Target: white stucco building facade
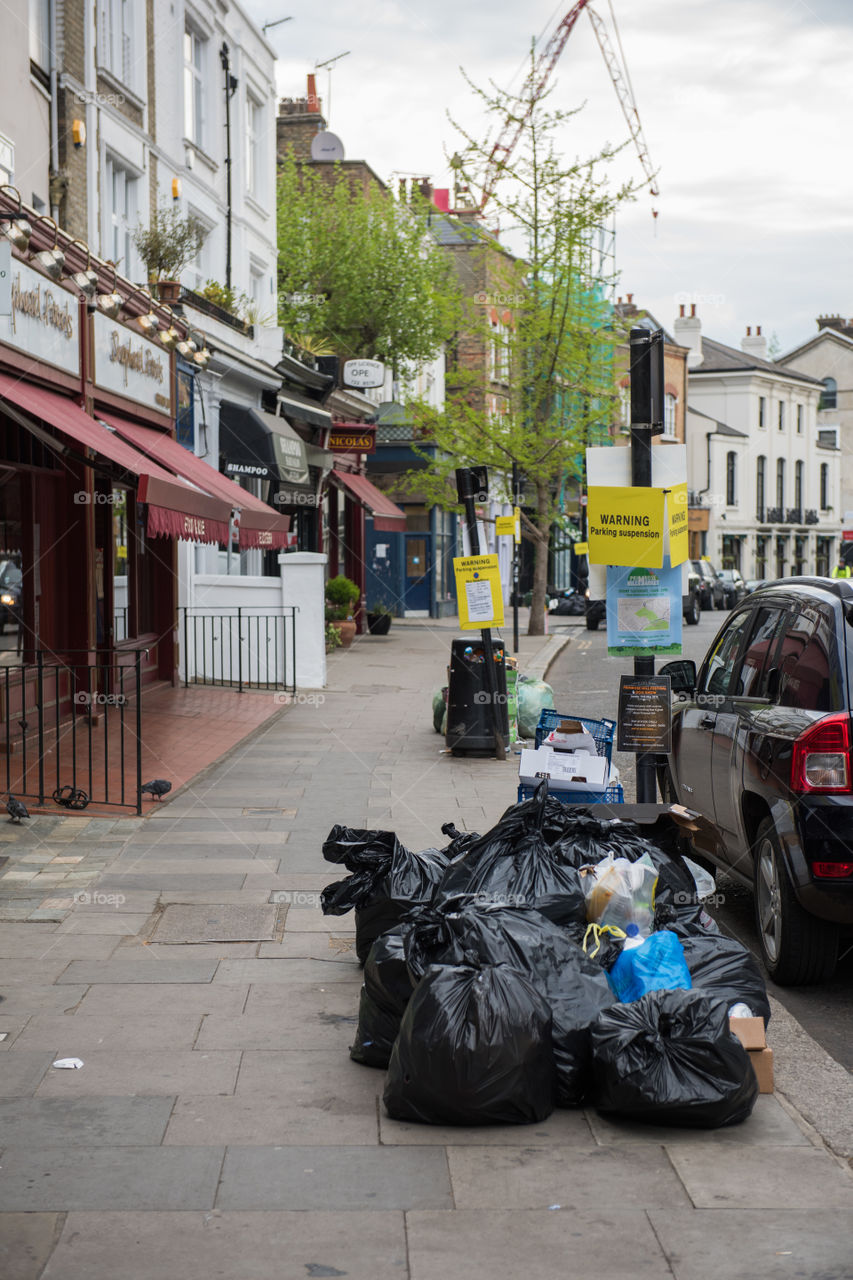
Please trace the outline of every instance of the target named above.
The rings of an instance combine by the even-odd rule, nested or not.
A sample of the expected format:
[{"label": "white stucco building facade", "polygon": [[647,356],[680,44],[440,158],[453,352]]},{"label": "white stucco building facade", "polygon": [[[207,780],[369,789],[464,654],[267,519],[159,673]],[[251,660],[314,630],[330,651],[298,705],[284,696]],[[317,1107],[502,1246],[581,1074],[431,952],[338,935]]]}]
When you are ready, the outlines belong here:
[{"label": "white stucco building facade", "polygon": [[691,523],[694,527],[692,554],[705,554],[717,568],[738,568],[745,579],[763,580],[800,574],[829,574],[836,560],[840,543],[841,452],[818,427],[818,406],[823,386],[818,379],[791,365],[769,361],[761,328],[744,336],[740,351],[702,336],[700,318],[694,314],[674,320],[675,339],[689,348],[687,436]]}]

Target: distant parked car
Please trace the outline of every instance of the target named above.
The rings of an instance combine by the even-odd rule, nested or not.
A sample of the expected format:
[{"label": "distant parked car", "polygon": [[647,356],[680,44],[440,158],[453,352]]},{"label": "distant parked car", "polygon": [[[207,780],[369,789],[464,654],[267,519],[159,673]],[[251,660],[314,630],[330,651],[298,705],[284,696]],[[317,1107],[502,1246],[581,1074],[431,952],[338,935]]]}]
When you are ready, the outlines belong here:
[{"label": "distant parked car", "polygon": [[700,578],[700,606],[702,610],[725,609],[725,587],[711,562],[707,560],[700,559],[691,561],[691,565]]},{"label": "distant parked car", "polygon": [[[698,625],[700,618],[700,595],[701,579],[691,565],[688,571],[688,588],[682,599],[682,606],[683,616],[688,625]],[[586,612],[586,628],[595,632],[606,617],[606,602],[602,599],[592,599],[587,601]]]},{"label": "distant parked car", "polygon": [[747,594],[745,581],[737,569],[723,569],[717,574],[724,586],[726,608],[733,609]]},{"label": "distant parked car", "polygon": [[20,567],[11,560],[2,560],[0,564],[0,635],[4,634],[7,627],[17,628],[20,624],[22,596],[22,575]]}]

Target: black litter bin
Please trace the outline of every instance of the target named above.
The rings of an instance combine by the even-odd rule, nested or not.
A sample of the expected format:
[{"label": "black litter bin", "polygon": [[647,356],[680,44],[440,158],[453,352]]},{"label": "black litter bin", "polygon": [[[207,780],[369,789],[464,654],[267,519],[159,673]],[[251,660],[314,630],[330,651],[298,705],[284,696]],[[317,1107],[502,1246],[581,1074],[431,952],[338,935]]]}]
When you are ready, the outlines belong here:
[{"label": "black litter bin", "polygon": [[[486,675],[484,647],[481,640],[457,639],[452,642],[448,679],[446,743],[455,755],[472,754],[492,755],[495,750],[494,719]],[[504,644],[499,640],[492,640],[499,717],[505,744],[509,739],[509,729]]]}]

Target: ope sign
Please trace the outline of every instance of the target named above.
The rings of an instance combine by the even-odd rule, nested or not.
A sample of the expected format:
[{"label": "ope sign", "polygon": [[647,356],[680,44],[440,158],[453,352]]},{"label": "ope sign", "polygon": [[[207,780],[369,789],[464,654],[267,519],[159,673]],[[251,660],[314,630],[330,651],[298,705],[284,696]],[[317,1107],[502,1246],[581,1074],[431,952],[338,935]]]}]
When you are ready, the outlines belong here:
[{"label": "ope sign", "polygon": [[7,240],[0,240],[0,315],[7,316],[11,315],[11,243]]}]

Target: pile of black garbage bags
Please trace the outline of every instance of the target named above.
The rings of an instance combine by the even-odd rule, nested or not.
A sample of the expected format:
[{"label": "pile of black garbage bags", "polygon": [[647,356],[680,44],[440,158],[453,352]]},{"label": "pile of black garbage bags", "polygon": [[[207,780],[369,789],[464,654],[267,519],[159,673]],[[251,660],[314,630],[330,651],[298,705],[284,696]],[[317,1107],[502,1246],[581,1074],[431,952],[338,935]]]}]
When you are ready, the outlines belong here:
[{"label": "pile of black garbage bags", "polygon": [[769,1021],[767,994],[756,960],[739,942],[721,934],[699,899],[696,882],[675,838],[648,840],[634,823],[600,818],[550,797],[544,782],[533,798],[512,806],[485,836],[444,827],[446,847],[410,853],[392,833],[333,827],[322,849],[326,860],[344,865],[351,874],[323,891],[323,912],[340,915],[355,908],[357,954],[364,966],[356,1039],[349,1054],[355,1062],[388,1070],[384,1101],[389,1114],[398,1120],[461,1125],[541,1122],[557,1106],[593,1105],[606,1114],[659,1124],[712,1128],[742,1122],[752,1111],[759,1088],[745,1049],[729,1029],[729,1008],[738,1003]]}]

